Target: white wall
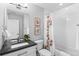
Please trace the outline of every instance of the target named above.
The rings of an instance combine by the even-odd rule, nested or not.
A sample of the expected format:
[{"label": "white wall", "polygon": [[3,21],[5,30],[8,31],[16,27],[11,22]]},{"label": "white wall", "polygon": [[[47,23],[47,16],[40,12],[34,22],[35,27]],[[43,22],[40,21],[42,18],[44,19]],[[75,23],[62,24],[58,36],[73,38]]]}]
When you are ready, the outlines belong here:
[{"label": "white wall", "polygon": [[[27,11],[30,16],[30,21],[29,19],[30,23],[30,31],[31,39],[34,40],[40,39],[44,39],[44,22],[43,24],[44,20],[44,9],[38,6],[31,4],[29,4],[29,6],[27,10]],[[34,18],[35,16],[39,16],[40,18],[41,23],[40,27],[41,26],[40,28],[41,32],[40,30],[40,35],[36,37],[34,35]]]},{"label": "white wall", "polygon": [[76,25],[79,24],[79,4],[74,4],[70,6],[62,9],[53,13],[52,16],[54,16],[54,34],[55,38],[54,36],[55,40],[55,47],[59,49],[67,52],[73,55],[79,55],[79,50],[76,50]]}]

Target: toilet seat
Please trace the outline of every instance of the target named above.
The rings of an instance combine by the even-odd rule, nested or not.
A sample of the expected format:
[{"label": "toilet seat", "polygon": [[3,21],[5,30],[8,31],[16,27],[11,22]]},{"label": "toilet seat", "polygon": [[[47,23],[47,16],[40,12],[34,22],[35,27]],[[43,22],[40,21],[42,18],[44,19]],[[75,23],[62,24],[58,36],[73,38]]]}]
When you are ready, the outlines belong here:
[{"label": "toilet seat", "polygon": [[46,49],[41,49],[39,52],[40,55],[43,56],[51,56],[51,53]]}]

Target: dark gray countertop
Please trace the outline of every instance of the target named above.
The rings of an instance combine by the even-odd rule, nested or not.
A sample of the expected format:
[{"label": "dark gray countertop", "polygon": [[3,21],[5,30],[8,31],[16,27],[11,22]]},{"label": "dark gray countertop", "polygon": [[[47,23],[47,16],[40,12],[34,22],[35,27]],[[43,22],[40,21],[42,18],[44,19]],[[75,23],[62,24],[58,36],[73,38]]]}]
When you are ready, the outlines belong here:
[{"label": "dark gray countertop", "polygon": [[[20,50],[26,48],[36,45],[36,43],[30,40],[29,42],[28,40],[29,45],[25,45],[20,47],[11,49],[12,48],[6,48],[5,50],[4,46],[5,47],[4,45],[0,52],[0,55],[4,55],[10,53]],[[25,42],[23,41],[24,42],[19,42],[21,43]]]}]

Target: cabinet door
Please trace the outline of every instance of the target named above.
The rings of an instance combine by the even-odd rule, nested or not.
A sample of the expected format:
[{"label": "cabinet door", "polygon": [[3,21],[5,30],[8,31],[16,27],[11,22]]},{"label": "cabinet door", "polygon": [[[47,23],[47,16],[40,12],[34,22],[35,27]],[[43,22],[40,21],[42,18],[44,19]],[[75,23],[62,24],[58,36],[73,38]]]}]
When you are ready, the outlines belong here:
[{"label": "cabinet door", "polygon": [[29,53],[27,53],[27,51],[19,55],[20,56],[36,56],[36,49],[32,49],[34,50],[29,50]]},{"label": "cabinet door", "polygon": [[19,56],[36,56],[36,51],[34,51],[28,54],[26,53]]},{"label": "cabinet door", "polygon": [[36,54],[36,46],[32,46],[34,47],[27,48],[27,50],[23,52],[18,54],[18,56],[35,56]]},{"label": "cabinet door", "polygon": [[26,48],[12,53],[7,54],[4,56],[29,56],[27,55],[31,56],[31,54],[34,55],[36,55],[36,46],[31,46],[33,47]]},{"label": "cabinet door", "polygon": [[33,52],[27,55],[28,56],[36,56],[36,51]]},{"label": "cabinet door", "polygon": [[0,50],[1,50],[3,43],[2,34],[2,30],[0,26]]}]

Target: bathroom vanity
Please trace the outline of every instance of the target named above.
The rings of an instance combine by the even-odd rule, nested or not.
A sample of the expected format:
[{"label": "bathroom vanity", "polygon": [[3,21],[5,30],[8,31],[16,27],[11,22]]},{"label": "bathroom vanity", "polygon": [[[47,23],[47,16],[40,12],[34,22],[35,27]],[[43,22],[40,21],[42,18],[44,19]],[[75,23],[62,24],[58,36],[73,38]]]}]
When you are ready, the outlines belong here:
[{"label": "bathroom vanity", "polygon": [[[21,42],[16,44],[12,44],[15,45],[15,47],[9,48],[5,48],[4,49],[5,45],[0,52],[0,55],[5,56],[36,56],[36,43],[35,43],[32,41],[27,42],[30,44],[26,45],[28,44],[22,46],[18,45],[18,47],[16,47],[17,44],[20,44],[22,45],[22,43],[27,43],[25,42]],[[11,44],[11,46],[12,46],[12,45]]]}]

